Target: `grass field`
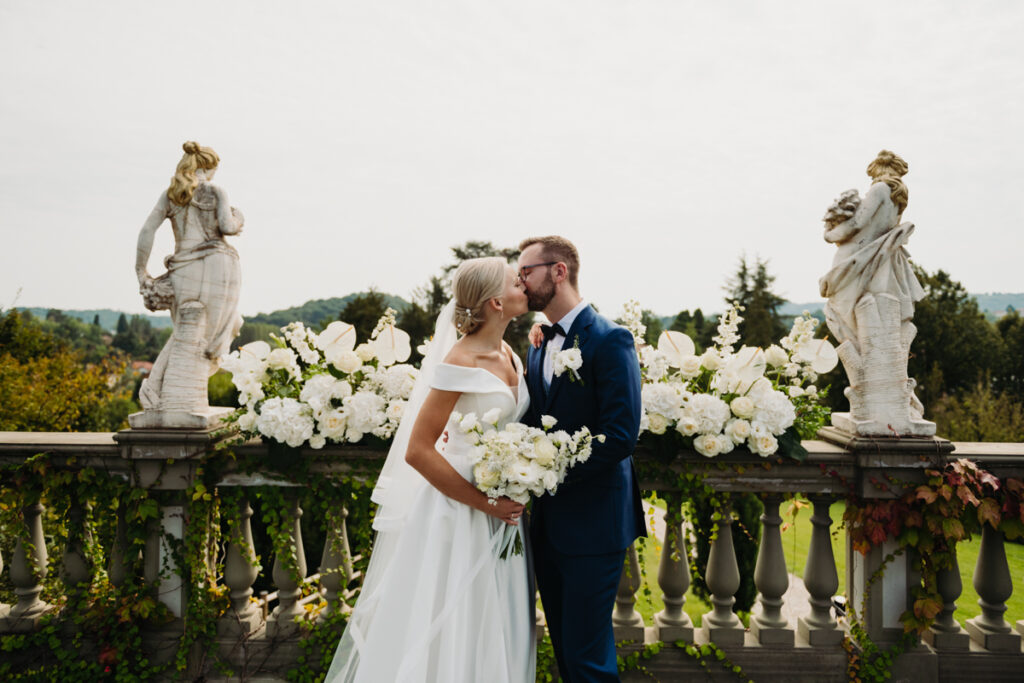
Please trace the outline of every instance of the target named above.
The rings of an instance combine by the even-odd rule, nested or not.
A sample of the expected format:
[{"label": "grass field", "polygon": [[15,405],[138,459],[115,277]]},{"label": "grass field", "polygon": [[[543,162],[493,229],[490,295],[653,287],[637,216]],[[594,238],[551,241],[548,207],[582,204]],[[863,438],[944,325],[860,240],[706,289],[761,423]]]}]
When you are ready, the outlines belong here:
[{"label": "grass field", "polygon": [[[782,541],[788,569],[791,573],[803,577],[811,534],[811,508],[806,500],[785,501],[781,509],[783,524]],[[641,560],[644,585],[637,595],[637,609],[648,625],[653,624],[652,616],[663,608],[660,589],[657,585],[657,577],[661,540],[651,538],[646,541]],[[960,623],[979,614],[978,597],[974,589],[972,578],[981,540],[979,534],[973,540],[959,543],[958,556],[964,590],[957,602],[956,618]],[[1011,623],[1024,618],[1024,546],[1014,543],[1006,543],[1006,554],[1015,591],[1007,603],[1008,607],[1005,617]],[[845,591],[845,533],[840,527],[845,503],[839,502],[832,505],[830,512],[833,521],[832,545],[839,578],[839,595]],[[711,609],[709,605],[698,598],[691,591],[687,596],[685,608],[696,626],[700,624],[700,616]]]}]

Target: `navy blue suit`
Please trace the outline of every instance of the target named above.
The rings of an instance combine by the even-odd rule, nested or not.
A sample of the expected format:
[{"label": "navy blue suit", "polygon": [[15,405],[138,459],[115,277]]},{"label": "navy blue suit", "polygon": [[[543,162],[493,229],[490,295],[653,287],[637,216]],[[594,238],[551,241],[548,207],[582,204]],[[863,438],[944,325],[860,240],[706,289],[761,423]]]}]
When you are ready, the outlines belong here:
[{"label": "navy blue suit", "polygon": [[572,433],[586,425],[594,435],[605,434],[605,443],[594,442],[589,460],[572,468],[555,495],[545,495],[534,500],[530,518],[531,542],[536,576],[560,673],[566,681],[618,681],[611,614],[624,560],[624,552],[637,537],[646,535],[639,488],[631,456],[638,438],[641,413],[641,388],[640,369],[631,333],[585,306],[566,333],[563,350],[578,344],[584,362],[578,372],[582,381],[571,381],[571,370],[553,378],[549,390],[545,391],[543,375],[544,346],[529,351],[526,377],[532,404],[524,420],[538,427],[542,415],[552,415],[558,421],[554,429]]}]

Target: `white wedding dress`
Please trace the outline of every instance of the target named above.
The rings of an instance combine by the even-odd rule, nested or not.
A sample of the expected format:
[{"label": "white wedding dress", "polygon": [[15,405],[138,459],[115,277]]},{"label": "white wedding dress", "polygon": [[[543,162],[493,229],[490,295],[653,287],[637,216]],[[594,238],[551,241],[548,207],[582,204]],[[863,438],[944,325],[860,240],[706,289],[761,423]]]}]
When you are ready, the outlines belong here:
[{"label": "white wedding dress", "polygon": [[[362,589],[325,681],[332,682],[360,682],[527,683],[535,680],[535,646],[526,558],[522,554],[500,559],[504,522],[451,499],[427,483],[419,487],[398,529],[378,531]],[[500,410],[499,426],[520,419],[527,409],[529,398],[520,363],[517,358],[518,387],[512,388],[487,370],[440,363],[435,367],[430,387],[462,393],[455,406],[456,412],[482,414],[496,408]],[[452,420],[447,427],[447,443],[438,442],[437,449],[466,480],[474,481],[468,454],[471,445]]]}]

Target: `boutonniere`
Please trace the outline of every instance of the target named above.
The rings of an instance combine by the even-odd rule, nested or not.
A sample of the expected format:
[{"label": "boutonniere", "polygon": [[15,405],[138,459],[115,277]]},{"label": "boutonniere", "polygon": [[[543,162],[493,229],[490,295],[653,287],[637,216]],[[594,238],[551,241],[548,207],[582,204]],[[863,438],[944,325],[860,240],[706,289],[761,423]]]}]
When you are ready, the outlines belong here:
[{"label": "boutonniere", "polygon": [[553,361],[553,373],[556,377],[560,376],[568,369],[570,373],[570,381],[578,381],[583,385],[583,381],[578,371],[582,365],[582,354],[579,347],[579,338],[577,334],[575,338],[573,347],[569,349],[560,351],[555,354]]}]

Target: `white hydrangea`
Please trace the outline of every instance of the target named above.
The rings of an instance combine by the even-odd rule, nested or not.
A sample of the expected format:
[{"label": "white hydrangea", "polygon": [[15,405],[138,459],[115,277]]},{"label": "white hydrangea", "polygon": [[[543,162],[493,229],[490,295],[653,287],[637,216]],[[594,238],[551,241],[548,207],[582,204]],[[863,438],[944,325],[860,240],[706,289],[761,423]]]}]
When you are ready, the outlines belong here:
[{"label": "white hydrangea", "polygon": [[771,433],[776,435],[781,434],[794,423],[796,416],[794,406],[786,395],[778,391],[760,393],[756,400],[757,408],[753,417],[753,421],[764,425]]},{"label": "white hydrangea", "polygon": [[323,412],[331,408],[331,400],[336,399],[342,399],[352,394],[352,387],[347,381],[339,380],[328,374],[318,374],[308,379],[300,392],[299,399],[309,405],[313,411],[314,415],[319,416]]},{"label": "white hydrangea", "polygon": [[256,421],[256,426],[259,432],[265,436],[294,447],[300,447],[313,436],[315,427],[311,409],[308,405],[291,398],[272,398],[265,401],[260,408],[260,414]]},{"label": "white hydrangea", "polygon": [[384,412],[386,404],[385,399],[376,393],[368,391],[359,391],[343,399],[343,405],[347,418],[346,439],[351,442],[358,441],[366,433],[372,433],[384,423],[385,417]]},{"label": "white hydrangea", "polygon": [[642,405],[647,413],[659,414],[674,422],[680,417],[687,393],[680,384],[672,382],[644,384],[641,390]]},{"label": "white hydrangea", "polygon": [[371,380],[372,386],[379,388],[387,398],[408,399],[415,385],[419,372],[415,367],[407,364],[399,364],[379,369],[373,374]]},{"label": "white hydrangea", "polygon": [[697,431],[702,434],[720,434],[726,422],[731,417],[731,411],[728,405],[719,397],[708,394],[695,394],[690,397],[686,410],[697,422]]}]

